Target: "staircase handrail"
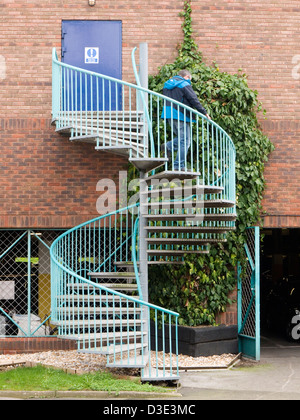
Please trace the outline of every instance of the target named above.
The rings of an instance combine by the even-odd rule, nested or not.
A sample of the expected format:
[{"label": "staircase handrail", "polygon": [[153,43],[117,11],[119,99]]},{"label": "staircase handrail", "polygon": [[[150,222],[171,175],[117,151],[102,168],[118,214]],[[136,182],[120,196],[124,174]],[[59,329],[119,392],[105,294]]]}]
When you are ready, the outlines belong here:
[{"label": "staircase handrail", "polygon": [[[149,302],[138,299],[132,296],[126,295],[120,292],[113,290],[102,285],[94,282],[76,273],[70,269],[66,267],[56,259],[53,251],[54,243],[53,243],[50,249],[50,257],[53,262],[62,269],[65,273],[69,274],[79,280],[94,287],[104,291],[108,293],[113,294],[119,297],[124,298],[133,302],[149,307],[151,309],[158,310],[167,314],[172,315],[178,317],[179,315],[178,313],[159,306],[153,304]],[[69,231],[65,232],[68,233]]]},{"label": "staircase handrail", "polygon": [[[180,102],[165,96],[164,95],[134,84],[118,79],[112,77],[76,67],[58,60],[55,48],[53,48],[52,58],[53,64],[53,78],[57,78],[59,73],[55,67],[58,66],[99,78],[125,86],[138,91],[141,95],[146,94],[150,95],[151,101],[152,103],[152,98],[160,99],[166,103],[166,101],[179,109],[186,115],[190,115],[191,119],[198,118],[202,120],[202,127],[204,122],[207,124],[206,127],[209,131],[209,127],[214,127],[217,133],[224,135],[228,143],[227,148],[228,148],[227,152],[231,155],[231,164],[232,168],[226,168],[226,172],[231,169],[230,174],[230,198],[235,200],[235,166],[236,150],[233,142],[231,138],[222,127],[218,125],[215,121],[208,119],[207,117],[196,110]],[[153,134],[152,125],[148,107],[145,101],[143,101],[144,110],[148,123],[148,129],[150,134],[151,144],[151,157],[153,158],[160,157],[161,154],[160,149],[160,134],[158,134],[157,150],[153,150],[154,145],[152,144]],[[59,95],[58,91],[61,87],[61,85],[57,79],[52,81],[54,86],[53,95],[53,105],[52,112],[54,121],[59,115]],[[208,185],[212,185],[216,182],[215,178],[210,180],[210,176],[208,174]],[[222,179],[223,174],[219,174],[217,180]],[[200,170],[198,160],[196,171]],[[203,164],[202,172],[205,171],[203,160],[202,166]],[[161,116],[157,116],[157,120],[161,120]],[[202,143],[202,149],[205,147]],[[208,164],[210,166],[214,163]]]},{"label": "staircase handrail", "polygon": [[[143,300],[141,293],[141,287],[136,262],[136,237],[138,233],[138,216],[135,220],[133,231],[131,235],[132,242],[131,259],[134,263],[136,280],[139,296],[131,296],[90,280],[88,272],[85,276],[72,270],[69,259],[78,260],[75,256],[70,257],[66,254],[68,248],[74,239],[74,232],[82,230],[93,236],[90,230],[85,230],[87,226],[106,218],[114,217],[118,224],[123,222],[122,216],[131,209],[139,208],[139,203],[135,203],[124,208],[99,216],[66,231],[53,242],[50,248],[51,272],[51,322],[59,325],[63,313],[69,313],[69,304],[75,300],[79,303],[81,298],[63,297],[69,284],[76,284],[81,291],[82,284],[91,288],[89,301],[93,302],[93,296],[97,295],[97,290],[101,291],[102,301],[106,301],[110,295],[113,300],[126,302],[125,307],[113,309],[115,316],[119,318],[123,325],[127,325],[128,320],[122,320],[122,315],[126,315],[129,304],[134,305],[134,314],[140,309],[143,314],[142,323],[139,331],[138,321],[134,321],[133,338],[137,346],[134,350],[135,363],[143,363],[143,375],[152,379],[157,379],[161,376],[158,360],[158,346],[159,338],[156,326],[153,338],[151,334],[152,330],[150,319],[150,311],[153,311],[156,321],[161,318],[163,327],[166,318],[169,324],[169,333],[171,338],[171,328],[175,328],[174,336],[175,344],[169,343],[170,359],[169,368],[165,359],[165,350],[163,350],[163,376],[169,374],[173,377],[178,377],[178,346],[177,337],[178,313]],[[83,317],[80,325],[80,319],[66,320],[59,331],[60,335],[78,337],[78,350],[93,351],[93,346],[90,342],[93,338],[93,332],[81,343],[79,339],[80,333],[80,328],[88,328],[93,325],[93,312],[97,306],[93,309],[86,309],[86,315],[92,314],[92,318]],[[109,357],[113,357],[117,364],[115,349],[119,343],[118,337],[111,338],[109,342],[110,350],[105,350],[105,340],[108,333],[108,323],[107,332],[103,332],[100,339],[100,347],[97,351],[104,351],[108,359],[108,363],[115,363],[109,361]],[[139,344],[137,340],[140,332],[141,338],[141,362],[137,361]],[[153,349],[156,355],[156,362],[151,361],[150,351],[144,350],[145,345],[148,350]],[[129,353],[122,362],[122,366],[128,364]],[[80,245],[81,237],[78,233],[76,237],[76,246],[78,238]],[[101,321],[101,325],[105,327],[106,323],[105,319]],[[127,334],[125,331],[122,335],[126,341]],[[118,214],[122,215],[120,219],[115,218]],[[126,356],[126,343],[123,351]],[[77,333],[73,332],[74,328],[78,329]],[[84,309],[83,300],[80,306]],[[172,352],[176,353],[172,360]],[[87,254],[79,254],[80,257]],[[102,313],[106,313],[105,307]],[[115,327],[112,328],[115,334]],[[71,326],[71,330],[67,329]],[[74,313],[77,313],[75,308]]]},{"label": "staircase handrail", "polygon": [[106,80],[122,84],[122,85],[127,86],[140,91],[144,93],[151,94],[154,96],[172,103],[172,104],[177,105],[186,110],[191,112],[205,120],[210,124],[214,126],[227,137],[230,141],[234,151],[235,151],[235,147],[232,140],[225,130],[214,121],[207,118],[207,117],[196,110],[182,103],[157,92],[147,89],[141,86],[139,86],[129,82],[126,82],[120,79],[87,70],[59,61],[55,48],[53,48],[53,54],[52,59],[54,63],[60,66],[91,75],[92,76],[97,76],[102,78]]}]

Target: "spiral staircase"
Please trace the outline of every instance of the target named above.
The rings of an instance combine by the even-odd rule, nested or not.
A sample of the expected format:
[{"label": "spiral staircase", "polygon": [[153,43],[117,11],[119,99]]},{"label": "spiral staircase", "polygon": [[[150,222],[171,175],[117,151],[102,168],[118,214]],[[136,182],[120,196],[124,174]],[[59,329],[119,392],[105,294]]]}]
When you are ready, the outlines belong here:
[{"label": "spiral staircase", "polygon": [[[137,85],[87,71],[59,62],[55,50],[53,50],[52,118],[57,132],[74,142],[92,143],[99,153],[114,153],[125,156],[139,170],[139,193],[127,206],[89,221],[62,234],[51,246],[51,323],[58,325],[59,337],[77,340],[79,352],[100,354],[106,356],[107,366],[113,368],[139,368],[143,381],[170,380],[179,380],[178,357],[178,313],[153,305],[148,299],[148,267],[152,264],[183,264],[185,255],[209,253],[210,244],[226,241],[226,234],[235,227],[235,149],[229,136],[216,124],[194,110],[171,100],[173,109],[183,110],[186,119],[195,121],[190,126],[192,143],[185,154],[185,170],[179,171],[174,169],[174,163],[177,152],[174,147],[167,155],[166,142],[174,139],[170,126],[173,122],[160,117],[167,98],[140,86],[133,50],[132,59]],[[104,97],[110,97],[109,106],[104,107]]]}]

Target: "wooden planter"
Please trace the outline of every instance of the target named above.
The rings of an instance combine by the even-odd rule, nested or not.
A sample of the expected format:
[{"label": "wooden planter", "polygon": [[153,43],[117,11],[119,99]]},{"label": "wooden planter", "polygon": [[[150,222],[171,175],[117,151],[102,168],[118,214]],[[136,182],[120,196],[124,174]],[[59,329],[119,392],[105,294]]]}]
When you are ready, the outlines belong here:
[{"label": "wooden planter", "polygon": [[[214,327],[212,326],[200,326],[196,327],[178,326],[178,353],[195,357],[204,356],[208,356],[226,354],[226,353],[237,354],[238,352],[237,325],[232,325],[228,326],[224,325]],[[164,335],[165,339],[165,350],[169,353],[169,325],[165,325],[165,331]],[[156,350],[154,323],[151,323],[151,336],[152,350]],[[158,350],[162,350],[162,329],[157,330],[158,341],[157,346]],[[172,352],[175,352],[175,330],[174,326],[171,326],[172,333]]]}]

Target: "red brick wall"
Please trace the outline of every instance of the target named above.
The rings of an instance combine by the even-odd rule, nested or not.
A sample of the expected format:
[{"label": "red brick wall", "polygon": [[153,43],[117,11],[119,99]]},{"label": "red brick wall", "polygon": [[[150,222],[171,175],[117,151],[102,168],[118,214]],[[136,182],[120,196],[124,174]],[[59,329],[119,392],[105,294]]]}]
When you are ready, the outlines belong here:
[{"label": "red brick wall", "polygon": [[67,138],[57,135],[51,125],[50,119],[36,118],[1,120],[3,138],[1,140],[1,181],[0,198],[1,202],[0,213],[0,227],[23,227],[54,228],[75,226],[97,215],[96,202],[101,193],[96,191],[97,181],[103,178],[115,179],[118,186],[118,171],[127,167],[127,161],[115,155],[96,152],[93,145],[71,143]]},{"label": "red brick wall", "polygon": [[206,62],[210,63],[215,60],[221,71],[226,71],[234,73],[241,69],[248,75],[249,86],[258,91],[260,100],[267,111],[265,120],[262,114],[259,119],[264,130],[276,147],[267,164],[265,174],[267,186],[263,203],[266,212],[265,221],[265,227],[300,227],[300,127],[299,123],[300,113],[300,105],[299,96],[300,80],[293,77],[292,72],[300,73],[295,66],[300,60],[293,63],[293,58],[300,53],[300,4],[298,0],[290,0],[286,2],[279,0],[264,0],[259,2],[254,0],[208,0],[204,2],[192,1],[194,34],[204,55]]},{"label": "red brick wall", "polygon": [[72,340],[60,339],[55,337],[47,338],[22,338],[17,337],[13,338],[0,338],[0,355],[31,353],[42,352],[46,351],[69,350],[77,350],[77,345],[76,341]]},{"label": "red brick wall", "polygon": [[[51,50],[54,46],[60,54],[61,34],[61,20],[69,19],[123,20],[123,80],[133,81],[130,58],[132,48],[142,42],[149,42],[149,73],[155,73],[160,65],[173,61],[176,55],[176,45],[182,41],[181,19],[178,15],[183,8],[184,0],[125,0],[96,0],[96,6],[90,7],[87,0],[55,0],[40,2],[36,0],[2,0],[0,5],[1,19],[0,34],[1,60],[5,59],[6,69],[0,72],[0,85],[1,107],[0,121],[1,161],[1,198],[0,227],[48,226],[59,227],[71,226],[96,214],[96,200],[99,194],[95,191],[97,180],[117,172],[122,160],[115,157],[109,162],[106,155],[98,154],[89,146],[69,144],[67,140],[55,134],[50,124],[51,112]],[[264,201],[267,226],[299,226],[300,211],[299,128],[298,120],[300,115],[299,88],[300,81],[292,78],[293,58],[299,51],[300,4],[298,0],[279,1],[229,0],[192,0],[194,34],[207,63],[217,62],[221,71],[236,72],[241,68],[248,74],[250,87],[258,90],[260,99],[267,110],[267,120],[260,118],[265,131],[276,146],[266,168],[267,188]]]},{"label": "red brick wall", "polygon": [[[0,66],[5,58],[5,70],[0,69],[0,93],[1,99],[0,132],[1,152],[0,165],[1,169],[0,194],[1,199],[0,218],[0,227],[71,227],[98,215],[96,209],[96,201],[100,194],[96,189],[97,181],[102,178],[111,178],[118,179],[118,170],[128,167],[125,159],[95,151],[92,145],[72,144],[65,138],[58,135],[50,124],[51,114],[51,61],[52,47],[56,47],[59,56],[61,47],[61,20],[66,19],[78,19],[123,20],[123,80],[133,82],[134,78],[131,63],[131,50],[141,42],[147,41],[151,52],[150,65],[150,72],[155,72],[159,64],[174,58],[176,54],[176,45],[181,36],[181,20],[178,15],[182,9],[183,1],[123,1],[117,0],[109,1],[97,0],[96,7],[90,7],[87,0],[53,0],[44,2],[20,0],[2,0],[0,6],[1,19],[0,34],[1,55]],[[167,15],[168,26],[164,29],[164,22]]]}]

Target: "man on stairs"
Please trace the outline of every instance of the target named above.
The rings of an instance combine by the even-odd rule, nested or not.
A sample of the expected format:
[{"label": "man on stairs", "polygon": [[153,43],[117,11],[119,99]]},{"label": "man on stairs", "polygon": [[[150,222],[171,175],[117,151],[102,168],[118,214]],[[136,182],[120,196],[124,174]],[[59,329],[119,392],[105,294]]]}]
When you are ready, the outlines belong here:
[{"label": "man on stairs", "polygon": [[[165,100],[165,105],[162,112],[161,118],[166,119],[171,126],[173,131],[174,138],[161,146],[161,152],[166,151],[167,157],[174,156],[174,152],[178,152],[174,164],[174,170],[180,170],[185,171],[185,164],[187,155],[191,140],[190,136],[191,128],[191,113],[178,105]],[[166,96],[194,109],[195,109],[204,115],[209,119],[211,119],[206,110],[199,101],[196,94],[191,85],[192,74],[187,70],[180,70],[176,76],[172,77],[164,84],[163,93]]]}]

